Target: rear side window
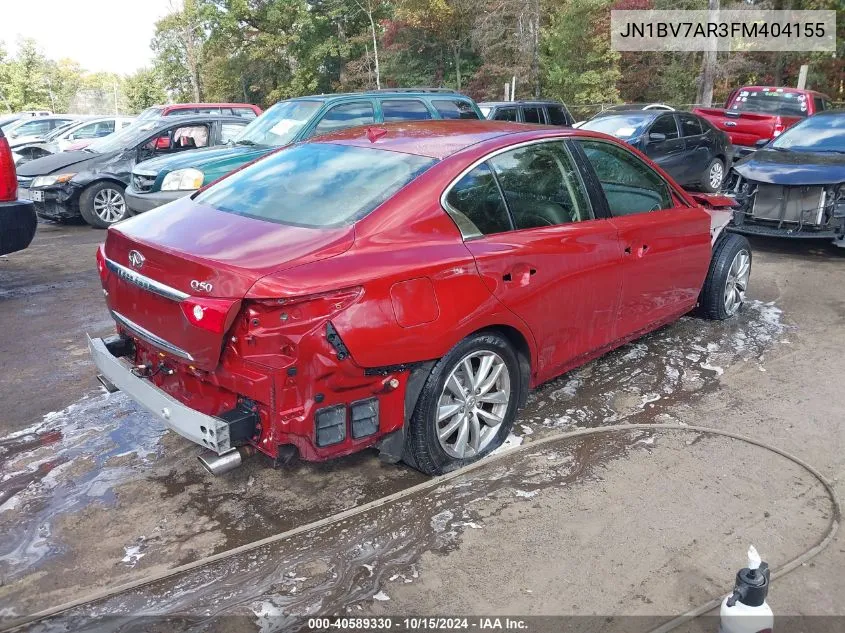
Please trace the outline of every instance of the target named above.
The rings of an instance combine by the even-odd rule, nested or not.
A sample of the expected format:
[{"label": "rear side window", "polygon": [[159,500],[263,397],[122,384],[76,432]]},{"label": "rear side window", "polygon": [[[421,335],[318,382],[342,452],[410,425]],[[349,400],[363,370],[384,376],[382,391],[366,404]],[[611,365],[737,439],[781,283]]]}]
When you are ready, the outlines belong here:
[{"label": "rear side window", "polygon": [[673,201],[667,185],[662,178],[640,159],[622,148],[606,142],[578,140],[582,147],[600,182],[611,212],[615,216],[624,216],[673,207]]},{"label": "rear side window", "polygon": [[393,99],[381,101],[384,122],[388,122],[412,120],[426,120],[432,118],[424,103],[418,100],[410,99],[406,100]]},{"label": "rear side window", "polygon": [[552,125],[565,126],[572,124],[570,120],[563,108],[559,106],[547,106],[548,123]]},{"label": "rear side window", "polygon": [[250,108],[241,107],[232,108],[235,115],[251,119],[256,118],[256,113]]},{"label": "rear side window", "polygon": [[506,121],[511,121],[516,122],[518,119],[517,113],[517,109],[513,107],[506,107],[504,108],[499,108],[494,115],[493,120]]},{"label": "rear side window", "polygon": [[511,230],[512,226],[506,208],[495,179],[490,168],[485,164],[481,164],[463,177],[449,192],[446,197],[447,211],[457,225],[464,238],[478,237],[482,235],[499,233]]},{"label": "rear side window", "polygon": [[818,112],[824,111],[826,109],[826,105],[824,101],[821,97],[813,97],[815,111]]},{"label": "rear side window", "polygon": [[310,227],[326,227],[350,224],[371,212],[435,163],[435,159],[381,149],[321,143],[310,143],[292,146],[269,156],[228,177],[197,196],[197,203],[209,205],[222,211],[272,222]]},{"label": "rear side window", "polygon": [[706,132],[707,130],[703,128],[699,119],[694,116],[686,114],[680,114],[679,117],[681,125],[682,135],[685,137],[700,135]]},{"label": "rear side window", "polygon": [[544,120],[541,107],[532,106],[524,106],[523,109],[525,123],[530,123],[537,124],[544,123]]},{"label": "rear side window", "polygon": [[374,113],[372,104],[368,101],[360,101],[342,104],[335,106],[326,113],[316,127],[314,134],[319,135],[346,128],[374,123]]},{"label": "rear side window", "polygon": [[469,102],[458,99],[434,99],[431,103],[443,119],[477,119],[479,118]]},{"label": "rear side window", "polygon": [[678,128],[673,115],[669,114],[670,115],[660,115],[651,127],[650,133],[661,133],[665,135],[667,140],[671,140],[679,138]]}]

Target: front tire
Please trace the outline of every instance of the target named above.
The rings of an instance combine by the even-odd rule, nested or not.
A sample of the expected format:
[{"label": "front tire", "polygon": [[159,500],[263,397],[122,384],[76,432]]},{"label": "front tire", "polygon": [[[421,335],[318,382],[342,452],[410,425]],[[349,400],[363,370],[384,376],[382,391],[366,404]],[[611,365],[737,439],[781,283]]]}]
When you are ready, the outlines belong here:
[{"label": "front tire", "polygon": [[713,158],[708,164],[704,172],[700,183],[703,190],[709,193],[716,193],[720,191],[725,179],[725,172],[724,163],[718,158]]},{"label": "front tire", "polygon": [[733,317],[738,313],[745,301],[745,295],[750,277],[752,258],[750,245],[746,237],[733,233],[725,233],[718,240],[712,256],[709,271],[700,295],[698,311],[699,315],[710,320],[723,320]]},{"label": "front tire", "polygon": [[519,366],[516,354],[507,340],[493,332],[483,332],[466,338],[457,345],[435,365],[423,388],[410,422],[403,461],[427,475],[442,474],[469,464],[482,458],[502,445],[512,429],[521,395]]},{"label": "front tire", "polygon": [[80,195],[79,204],[81,215],[88,224],[96,228],[104,229],[129,216],[128,206],[126,204],[124,192],[125,188],[121,185],[110,181],[101,181],[88,186]]}]

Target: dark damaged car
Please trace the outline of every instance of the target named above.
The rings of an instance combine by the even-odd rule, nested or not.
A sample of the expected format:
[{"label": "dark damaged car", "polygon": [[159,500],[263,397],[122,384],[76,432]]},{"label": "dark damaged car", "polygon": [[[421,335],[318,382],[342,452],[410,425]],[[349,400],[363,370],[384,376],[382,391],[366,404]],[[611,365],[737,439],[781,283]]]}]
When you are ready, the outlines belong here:
[{"label": "dark damaged car", "polygon": [[743,234],[796,238],[833,240],[837,246],[845,247],[845,111],[831,111],[812,116],[797,124],[775,140],[735,164],[727,191],[734,195],[737,201],[732,230]]},{"label": "dark damaged car", "polygon": [[93,143],[83,150],[63,152],[31,161],[21,165],[18,171],[18,189],[20,197],[34,201],[38,217],[61,221],[81,217],[89,224],[97,228],[105,228],[129,216],[124,193],[130,179],[132,170],[137,163],[156,157],[193,149],[223,144],[240,133],[249,121],[239,116],[203,114],[189,116],[169,117],[137,122],[121,131]]}]

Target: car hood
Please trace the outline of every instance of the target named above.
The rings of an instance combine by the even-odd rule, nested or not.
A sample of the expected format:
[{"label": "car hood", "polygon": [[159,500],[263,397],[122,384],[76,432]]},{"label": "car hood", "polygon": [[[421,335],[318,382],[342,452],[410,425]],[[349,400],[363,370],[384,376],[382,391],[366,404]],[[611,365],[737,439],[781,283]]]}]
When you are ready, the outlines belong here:
[{"label": "car hood", "polygon": [[136,171],[157,174],[163,171],[171,172],[179,169],[192,168],[207,171],[232,163],[239,165],[260,157],[276,148],[265,146],[226,145],[181,152],[172,155],[155,158],[136,165]]},{"label": "car hood", "polygon": [[770,149],[760,149],[737,162],[734,166],[735,171],[745,179],[759,182],[789,186],[800,185],[816,185],[835,184],[845,181],[845,154],[826,152],[782,151]]},{"label": "car hood", "polygon": [[119,152],[114,152],[110,154],[99,154],[88,151],[76,151],[72,152],[62,152],[34,160],[24,164],[17,170],[18,176],[31,177],[45,175],[74,165],[77,172],[88,168],[95,163],[99,163],[103,159]]}]

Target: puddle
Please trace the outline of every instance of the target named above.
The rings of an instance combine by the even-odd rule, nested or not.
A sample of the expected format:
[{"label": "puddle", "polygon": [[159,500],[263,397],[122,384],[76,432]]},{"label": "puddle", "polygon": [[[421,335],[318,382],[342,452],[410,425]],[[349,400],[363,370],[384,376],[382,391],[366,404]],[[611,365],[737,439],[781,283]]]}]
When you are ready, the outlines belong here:
[{"label": "puddle", "polygon": [[60,550],[63,545],[52,540],[53,522],[58,516],[76,511],[95,501],[108,505],[114,501],[113,487],[137,475],[137,468],[157,453],[159,440],[165,430],[120,393],[85,398],[64,410],[48,414],[38,424],[0,439],[0,530],[4,535],[0,547],[0,574],[8,582],[37,565],[47,556]]}]

